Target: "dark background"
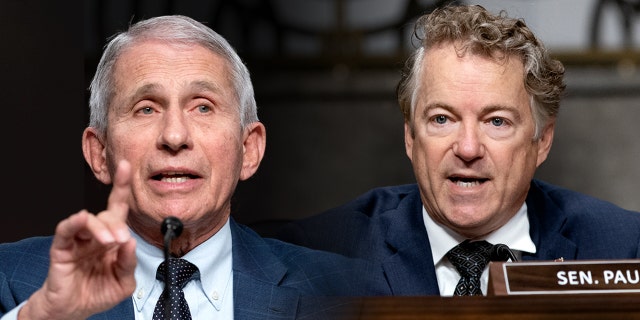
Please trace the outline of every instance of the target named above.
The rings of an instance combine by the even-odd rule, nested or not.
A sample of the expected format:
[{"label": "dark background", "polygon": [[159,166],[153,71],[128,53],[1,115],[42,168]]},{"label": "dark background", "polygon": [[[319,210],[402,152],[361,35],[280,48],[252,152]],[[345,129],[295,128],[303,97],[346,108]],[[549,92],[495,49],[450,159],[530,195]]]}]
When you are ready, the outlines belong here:
[{"label": "dark background", "polygon": [[60,219],[84,207],[84,163],[81,152],[81,133],[85,123],[83,111],[85,86],[83,53],[82,6],[80,1],[69,1],[67,6],[60,6],[56,1],[34,0],[1,0],[0,5],[0,103],[2,122],[0,134],[4,141],[2,153],[5,185],[1,194],[3,231],[0,235],[0,241],[14,240],[29,235],[51,234]]},{"label": "dark background", "polygon": [[[0,236],[0,242],[17,240],[28,236],[52,234],[58,221],[84,208],[96,213],[104,208],[109,188],[98,183],[88,169],[81,154],[81,135],[88,118],[87,88],[103,46],[109,36],[141,18],[171,13],[188,15],[207,24],[225,36],[237,50],[252,72],[260,118],[267,128],[267,146],[265,158],[257,174],[248,181],[241,182],[234,198],[232,216],[268,235],[272,224],[313,214],[346,201],[373,187],[414,182],[410,164],[404,152],[402,120],[395,98],[395,86],[410,45],[407,26],[416,14],[430,10],[438,1],[377,1],[380,11],[398,10],[394,19],[379,18],[375,24],[347,21],[344,8],[320,6],[330,0],[292,1],[284,8],[268,5],[284,1],[213,0],[143,1],[70,0],[63,3],[44,0],[1,0],[0,5],[0,104],[3,114],[2,137],[8,142],[3,152],[7,186],[2,191],[2,222],[9,227]],[[636,69],[640,55],[636,49],[613,52],[554,52],[567,66],[568,95],[563,104],[551,156],[538,173],[539,178],[609,200],[629,209],[640,210],[640,198],[636,193],[640,172],[635,166],[640,156],[638,120],[640,116],[640,76]],[[345,0],[341,3],[363,4],[361,0]]]}]

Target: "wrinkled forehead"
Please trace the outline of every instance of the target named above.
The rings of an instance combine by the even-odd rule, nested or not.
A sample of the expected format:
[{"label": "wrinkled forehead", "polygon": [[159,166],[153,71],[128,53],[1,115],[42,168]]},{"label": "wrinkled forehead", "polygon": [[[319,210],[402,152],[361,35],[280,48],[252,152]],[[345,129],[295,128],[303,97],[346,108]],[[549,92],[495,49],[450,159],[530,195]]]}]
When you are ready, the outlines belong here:
[{"label": "wrinkled forehead", "polygon": [[132,45],[122,51],[114,66],[113,77],[117,89],[121,90],[126,86],[141,86],[153,81],[161,81],[178,85],[185,84],[185,81],[202,83],[209,82],[220,88],[233,89],[230,64],[224,57],[201,45],[186,45],[182,43],[171,43],[164,41],[150,40]]}]

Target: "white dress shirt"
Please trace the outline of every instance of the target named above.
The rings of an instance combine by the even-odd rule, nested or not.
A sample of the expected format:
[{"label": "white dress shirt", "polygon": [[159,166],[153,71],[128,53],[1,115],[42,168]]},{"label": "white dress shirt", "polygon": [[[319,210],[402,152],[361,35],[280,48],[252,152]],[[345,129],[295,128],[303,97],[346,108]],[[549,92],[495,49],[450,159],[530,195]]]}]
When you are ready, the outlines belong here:
[{"label": "white dress shirt", "polygon": [[[437,223],[431,218],[423,206],[423,218],[429,239],[439,288],[441,296],[452,296],[460,277],[456,269],[446,257],[447,252],[466,239],[445,226]],[[536,249],[535,245],[531,239],[529,232],[529,222],[527,212],[526,202],[521,208],[505,225],[481,239],[475,240],[485,240],[493,244],[501,243],[507,245],[514,253],[519,260],[523,252],[535,253]],[[489,273],[487,264],[481,278],[481,290],[485,296],[487,292],[487,286]]]}]

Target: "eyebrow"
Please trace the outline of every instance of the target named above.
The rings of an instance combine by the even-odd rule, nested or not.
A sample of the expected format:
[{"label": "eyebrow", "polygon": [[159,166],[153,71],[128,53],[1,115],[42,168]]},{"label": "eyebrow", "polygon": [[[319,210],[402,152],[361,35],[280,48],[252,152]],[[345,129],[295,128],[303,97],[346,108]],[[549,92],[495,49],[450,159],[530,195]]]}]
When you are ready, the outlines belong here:
[{"label": "eyebrow", "polygon": [[428,114],[429,111],[434,109],[441,108],[453,113],[453,108],[450,106],[446,104],[440,103],[432,103],[425,106],[421,113],[421,117],[422,119],[427,118]]},{"label": "eyebrow", "polygon": [[[191,90],[198,91],[207,91],[215,93],[221,93],[222,89],[217,84],[207,81],[201,80],[197,80],[199,81],[194,81],[188,84],[187,88]],[[160,90],[162,87],[161,85],[154,83],[150,83],[142,86],[136,90],[130,98],[130,101],[136,101],[141,99],[142,97],[150,95]]]},{"label": "eyebrow", "polygon": [[132,96],[130,98],[131,101],[135,101],[140,99],[140,98],[156,91],[160,88],[160,85],[151,83],[150,84],[146,84],[136,90]]}]

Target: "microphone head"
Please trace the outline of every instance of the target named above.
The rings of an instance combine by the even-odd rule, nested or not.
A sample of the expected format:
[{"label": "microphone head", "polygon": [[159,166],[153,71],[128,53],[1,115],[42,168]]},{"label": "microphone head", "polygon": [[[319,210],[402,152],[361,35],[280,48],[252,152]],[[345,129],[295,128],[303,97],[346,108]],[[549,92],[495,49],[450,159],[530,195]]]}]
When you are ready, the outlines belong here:
[{"label": "microphone head", "polygon": [[491,255],[490,260],[493,261],[506,261],[510,260],[513,262],[517,262],[518,260],[515,254],[514,253],[507,245],[503,244],[495,244],[492,249],[491,251]]},{"label": "microphone head", "polygon": [[172,216],[169,216],[163,220],[163,222],[161,225],[161,231],[163,235],[167,235],[167,231],[171,230],[173,237],[177,237],[181,234],[183,229],[183,225],[181,221],[177,218]]},{"label": "microphone head", "polygon": [[510,249],[506,245],[502,244],[495,244],[492,249],[491,254],[491,256],[490,260],[493,261],[508,261],[510,257],[509,252]]}]

